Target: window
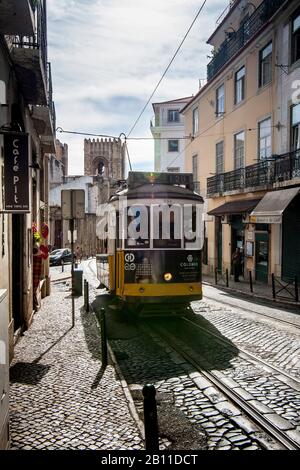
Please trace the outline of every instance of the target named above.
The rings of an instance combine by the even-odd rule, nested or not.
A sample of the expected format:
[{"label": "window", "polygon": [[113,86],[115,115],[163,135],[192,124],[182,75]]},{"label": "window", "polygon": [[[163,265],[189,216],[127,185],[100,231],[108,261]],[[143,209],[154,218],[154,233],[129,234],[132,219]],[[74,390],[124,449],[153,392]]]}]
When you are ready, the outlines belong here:
[{"label": "window", "polygon": [[193,135],[197,134],[199,130],[199,118],[198,107],[193,110]]},{"label": "window", "polygon": [[179,122],[180,118],[179,114],[179,110],[177,109],[172,109],[168,110],[168,122]]},{"label": "window", "polygon": [[173,173],[178,173],[180,172],[180,168],[178,167],[169,167],[168,166],[167,171]]},{"label": "window", "polygon": [[244,161],[245,141],[245,132],[243,131],[234,136],[234,169],[239,169],[244,167]]},{"label": "window", "polygon": [[245,80],[246,70],[244,65],[242,68],[235,73],[235,104],[237,104],[244,100],[245,96]]},{"label": "window", "polygon": [[293,15],[292,22],[292,34],[291,38],[292,42],[291,53],[292,53],[291,62],[292,64],[300,59],[300,12],[299,10]]},{"label": "window", "polygon": [[264,86],[270,82],[271,82],[272,78],[272,42],[270,42],[265,48],[260,51],[259,58],[259,85],[260,87]]},{"label": "window", "polygon": [[216,173],[219,174],[223,173],[224,171],[224,141],[223,141],[216,144]]},{"label": "window", "polygon": [[291,110],[291,151],[300,149],[300,104],[293,106]]},{"label": "window", "polygon": [[219,117],[223,115],[225,111],[225,87],[223,83],[216,91],[216,116]]},{"label": "window", "polygon": [[198,156],[196,155],[195,154],[192,158],[192,169],[193,177],[193,181],[196,182],[198,181]]},{"label": "window", "polygon": [[271,157],[272,153],[272,149],[271,118],[269,118],[264,120],[259,123],[258,136],[258,158],[261,160],[266,159]]},{"label": "window", "polygon": [[178,152],[179,150],[179,141],[177,140],[168,140],[168,152]]}]

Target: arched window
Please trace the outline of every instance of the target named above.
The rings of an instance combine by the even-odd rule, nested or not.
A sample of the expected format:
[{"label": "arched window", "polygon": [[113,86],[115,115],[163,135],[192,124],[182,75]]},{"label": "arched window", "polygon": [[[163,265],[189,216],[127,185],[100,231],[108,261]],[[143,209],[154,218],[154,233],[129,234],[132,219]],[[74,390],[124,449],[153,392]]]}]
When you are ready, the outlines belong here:
[{"label": "arched window", "polygon": [[101,159],[98,165],[98,175],[104,176],[105,170],[105,165],[103,161]]},{"label": "arched window", "polygon": [[103,157],[98,157],[93,160],[93,174],[106,177],[108,174],[108,164],[107,160]]}]

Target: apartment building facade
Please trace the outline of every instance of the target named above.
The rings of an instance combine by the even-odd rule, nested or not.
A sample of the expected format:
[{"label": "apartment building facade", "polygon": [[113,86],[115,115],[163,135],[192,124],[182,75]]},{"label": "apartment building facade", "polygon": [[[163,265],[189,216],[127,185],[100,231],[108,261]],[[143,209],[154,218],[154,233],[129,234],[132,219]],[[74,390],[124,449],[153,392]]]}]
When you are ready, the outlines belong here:
[{"label": "apartment building facade", "polygon": [[19,334],[30,326],[41,297],[49,294],[50,286],[48,263],[42,262],[40,275],[34,280],[36,262],[33,257],[34,239],[34,226],[40,231],[43,223],[47,225],[49,216],[48,205],[48,153],[55,151],[55,111],[52,95],[51,67],[47,57],[47,34],[46,1],[40,0],[32,2],[28,0],[10,1],[3,0],[0,6],[0,146],[1,150],[0,161],[1,176],[0,181],[1,192],[0,213],[1,237],[0,270],[0,289],[6,290],[8,301],[8,323],[7,332],[9,339],[9,354],[11,359],[13,352],[13,345]]},{"label": "apartment building facade", "polygon": [[192,97],[186,97],[169,101],[161,102],[152,104],[154,112],[154,118],[150,123],[150,127],[154,140],[154,170],[158,172],[184,172],[184,149],[186,144],[185,139],[185,135],[184,116],[180,112],[183,107],[189,102]]},{"label": "apartment building facade", "polygon": [[[297,83],[300,79],[300,19],[299,2],[270,0],[247,2],[243,0],[232,1],[228,11],[208,41],[214,48],[212,61],[208,64],[208,82],[182,111],[186,121],[186,135],[194,129],[193,116],[198,111],[198,131],[186,151],[186,170],[191,171],[196,165],[200,184],[207,196],[207,213],[205,219],[206,252],[204,272],[213,273],[215,269],[232,272],[232,255],[238,247],[243,258],[243,275],[247,278],[250,272],[255,280],[265,283],[270,282],[271,273],[288,280],[300,275],[300,237],[296,238],[296,233],[300,233],[299,178],[300,147],[299,142],[300,108],[297,99]],[[293,240],[293,256],[290,250],[290,244],[286,240]]]}]

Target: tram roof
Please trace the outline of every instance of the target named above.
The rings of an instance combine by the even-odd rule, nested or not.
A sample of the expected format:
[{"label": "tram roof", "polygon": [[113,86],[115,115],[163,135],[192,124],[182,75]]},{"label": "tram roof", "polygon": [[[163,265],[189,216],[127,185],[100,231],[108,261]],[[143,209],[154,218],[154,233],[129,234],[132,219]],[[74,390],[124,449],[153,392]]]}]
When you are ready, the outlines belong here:
[{"label": "tram roof", "polygon": [[142,184],[139,186],[131,188],[127,188],[120,191],[111,196],[110,200],[112,201],[117,200],[120,196],[124,196],[128,199],[165,199],[170,198],[175,199],[184,199],[196,201],[200,203],[204,202],[202,197],[198,194],[184,187],[165,184],[151,184]]}]

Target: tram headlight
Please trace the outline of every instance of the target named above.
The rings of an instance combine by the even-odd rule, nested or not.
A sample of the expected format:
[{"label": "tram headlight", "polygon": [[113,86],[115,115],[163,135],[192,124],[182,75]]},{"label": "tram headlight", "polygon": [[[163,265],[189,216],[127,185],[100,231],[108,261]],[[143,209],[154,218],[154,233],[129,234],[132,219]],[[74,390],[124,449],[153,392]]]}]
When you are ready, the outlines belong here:
[{"label": "tram headlight", "polygon": [[165,273],[164,276],[164,280],[168,282],[172,280],[172,274],[170,273]]}]

